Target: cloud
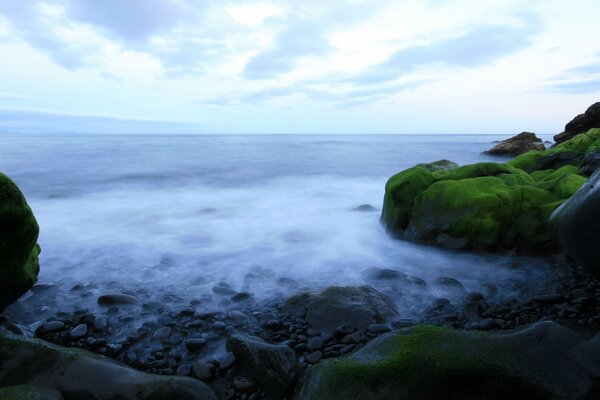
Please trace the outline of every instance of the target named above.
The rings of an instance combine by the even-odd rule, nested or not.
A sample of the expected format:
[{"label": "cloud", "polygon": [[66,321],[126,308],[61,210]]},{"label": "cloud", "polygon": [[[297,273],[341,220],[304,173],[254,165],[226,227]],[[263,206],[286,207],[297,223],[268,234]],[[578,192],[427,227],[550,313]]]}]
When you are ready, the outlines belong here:
[{"label": "cloud", "polygon": [[302,57],[323,55],[333,50],[333,47],[328,43],[323,26],[317,22],[305,20],[299,20],[288,23],[290,24],[277,34],[274,41],[268,49],[260,52],[251,58],[246,65],[244,72],[245,77],[251,79],[268,79],[293,70],[298,59]]},{"label": "cloud", "polygon": [[525,27],[497,26],[485,26],[473,29],[459,36],[435,41],[428,44],[413,45],[402,48],[393,53],[386,61],[368,68],[352,76],[349,80],[355,83],[366,84],[381,83],[391,81],[421,68],[433,65],[440,65],[444,67],[471,68],[490,63],[502,57],[522,49],[531,44],[530,36],[537,32],[537,24],[529,22]]},{"label": "cloud", "polygon": [[27,96],[22,95],[18,94],[10,93],[0,93],[0,100],[9,100],[26,101],[31,99]]},{"label": "cloud", "polygon": [[547,90],[554,92],[570,94],[579,94],[600,93],[600,76],[599,78],[580,81],[568,82],[560,82],[554,83],[547,85]]},{"label": "cloud", "polygon": [[202,125],[183,121],[177,121],[109,115],[69,113],[51,110],[33,109],[0,108],[0,132],[17,133],[134,133],[199,133],[204,129]]},{"label": "cloud", "polygon": [[596,61],[565,70],[561,75],[548,83],[546,87],[549,91],[570,94],[584,94],[600,92],[600,52],[595,53]]}]

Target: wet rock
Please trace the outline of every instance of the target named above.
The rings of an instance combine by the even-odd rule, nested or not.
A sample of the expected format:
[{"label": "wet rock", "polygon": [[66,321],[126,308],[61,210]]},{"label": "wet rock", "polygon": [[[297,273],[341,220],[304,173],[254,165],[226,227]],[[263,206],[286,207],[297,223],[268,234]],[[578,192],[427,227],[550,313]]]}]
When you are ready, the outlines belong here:
[{"label": "wet rock", "polygon": [[311,327],[325,333],[332,333],[338,325],[351,325],[361,330],[366,330],[369,324],[385,322],[398,315],[394,305],[387,297],[370,286],[361,286],[359,287],[330,287],[318,292],[303,293],[286,300],[280,307],[282,312],[289,314],[301,314],[306,315],[306,320]]},{"label": "wet rock", "polygon": [[238,365],[244,370],[252,374],[259,383],[267,396],[271,399],[280,399],[290,395],[293,391],[297,379],[300,373],[301,369],[296,359],[294,351],[287,346],[283,345],[275,345],[269,344],[257,338],[241,333],[235,333],[228,338],[226,348],[233,353],[238,361]]},{"label": "wet rock", "polygon": [[453,299],[462,299],[465,292],[464,286],[457,280],[453,278],[449,277],[442,277],[435,280],[432,286],[434,293],[441,297],[447,297]]},{"label": "wet rock", "polygon": [[44,334],[59,331],[63,329],[64,329],[65,325],[63,322],[59,321],[52,321],[44,323],[37,328],[35,333],[39,336]]},{"label": "wet rock", "polygon": [[58,390],[67,398],[96,399],[130,399],[135,398],[139,400],[164,399],[197,400],[212,400],[217,399],[210,388],[198,381],[190,378],[153,375],[137,371],[115,361],[78,349],[66,349],[38,340],[7,335],[0,338],[0,365],[4,366],[0,371],[0,386],[8,386],[16,384],[30,383]]},{"label": "wet rock", "polygon": [[232,311],[228,314],[228,318],[238,324],[248,324],[249,322],[249,317],[245,314],[239,311],[235,310],[236,311]]},{"label": "wet rock", "polygon": [[306,361],[309,363],[314,364],[318,362],[322,359],[323,354],[319,351],[315,351],[311,353],[306,357]]},{"label": "wet rock", "polygon": [[310,351],[318,350],[324,347],[324,342],[322,338],[317,336],[309,340],[306,344],[306,349]]},{"label": "wet rock", "polygon": [[5,400],[64,400],[64,398],[58,390],[32,385],[15,385],[17,386],[0,387],[0,399]]},{"label": "wet rock", "polygon": [[167,326],[163,327],[161,327],[155,330],[154,334],[153,335],[153,339],[161,341],[164,340],[168,339],[171,334],[171,328]]},{"label": "wet rock", "polygon": [[246,292],[241,292],[234,294],[230,299],[234,302],[242,302],[246,301],[251,300],[252,296],[250,293]]},{"label": "wet rock", "polygon": [[232,367],[236,360],[235,354],[231,353],[227,353],[224,359],[220,362],[219,367],[221,370],[225,370],[231,367]]},{"label": "wet rock", "polygon": [[236,291],[233,289],[228,285],[224,283],[220,283],[219,285],[213,287],[212,290],[214,294],[225,296],[232,296],[236,294]]},{"label": "wet rock", "polygon": [[534,133],[528,132],[523,132],[515,136],[505,140],[499,143],[489,150],[484,152],[484,154],[495,155],[501,155],[505,156],[507,155],[514,156],[519,155],[532,150],[544,150],[545,147],[541,139],[537,137]]},{"label": "wet rock", "polygon": [[377,209],[371,205],[369,204],[362,204],[352,209],[352,211],[365,212],[373,212],[377,211]]},{"label": "wet rock", "polygon": [[205,347],[207,343],[205,339],[201,338],[193,338],[185,341],[185,346],[188,351],[197,351]]},{"label": "wet rock", "polygon": [[600,102],[598,102],[593,104],[587,109],[585,113],[575,116],[570,122],[566,124],[564,132],[554,136],[555,143],[561,143],[570,139],[581,133],[584,133],[593,128],[600,128]]},{"label": "wet rock", "polygon": [[80,324],[71,330],[69,334],[70,334],[71,338],[76,339],[83,337],[87,334],[88,328],[86,324]]},{"label": "wet rock", "polygon": [[98,304],[105,306],[124,305],[137,304],[137,298],[131,295],[120,293],[115,293],[113,294],[108,294],[102,295],[97,299]]},{"label": "wet rock", "polygon": [[251,378],[247,376],[241,375],[237,375],[239,376],[235,376],[232,382],[232,387],[238,392],[245,393],[249,393],[257,391],[257,383]]},{"label": "wet rock", "polygon": [[180,376],[190,376],[192,369],[193,365],[189,364],[183,364],[179,366],[176,371],[176,374]]},{"label": "wet rock", "polygon": [[382,324],[372,324],[368,326],[368,332],[379,334],[384,333],[391,331],[391,329],[389,326]]},{"label": "wet rock", "polygon": [[200,362],[192,367],[192,374],[196,377],[203,380],[209,380],[214,376],[216,372],[216,368],[213,364],[206,362]]}]

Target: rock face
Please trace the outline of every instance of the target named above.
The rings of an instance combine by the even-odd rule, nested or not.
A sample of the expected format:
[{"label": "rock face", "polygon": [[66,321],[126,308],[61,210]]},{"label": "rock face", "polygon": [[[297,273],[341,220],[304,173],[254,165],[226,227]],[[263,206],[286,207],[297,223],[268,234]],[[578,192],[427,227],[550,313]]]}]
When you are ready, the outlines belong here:
[{"label": "rock face", "polygon": [[578,115],[565,126],[565,131],[553,137],[557,143],[561,143],[574,137],[575,135],[586,132],[593,128],[600,128],[600,102],[597,102],[588,108],[585,113]]},{"label": "rock face", "polygon": [[269,399],[276,400],[285,398],[292,394],[297,380],[302,370],[296,358],[294,351],[289,347],[285,345],[275,345],[267,343],[258,338],[241,333],[234,333],[228,339],[226,348],[234,354],[239,366],[254,377],[261,385],[263,390]]},{"label": "rock face", "polygon": [[429,326],[419,326],[387,334],[374,340],[349,357],[324,361],[307,371],[296,394],[296,399],[307,400],[369,399],[378,400],[451,398],[456,399],[587,399],[600,397],[600,388],[595,380],[600,376],[600,334],[589,340],[553,322],[541,322],[521,330],[499,334],[458,331]]},{"label": "rock face", "polygon": [[358,287],[330,287],[318,292],[302,293],[287,300],[280,308],[284,314],[293,314],[304,317],[311,327],[322,333],[332,334],[337,327],[347,325],[363,331],[367,330],[368,326],[372,324],[386,322],[392,318],[397,317],[398,313],[393,303],[387,297],[370,286],[362,286]]},{"label": "rock face", "polygon": [[39,228],[34,216],[22,193],[10,178],[0,173],[0,312],[30,289],[37,280],[39,269],[38,255],[41,248],[36,243],[39,232]]},{"label": "rock face", "polygon": [[600,258],[598,254],[598,248],[600,244],[600,203],[600,170],[597,170],[583,187],[553,213],[550,219],[556,229],[559,242],[567,252],[573,258],[581,265],[589,269],[596,277],[600,279]]},{"label": "rock face", "polygon": [[483,153],[485,154],[494,155],[501,155],[516,156],[532,150],[545,150],[545,146],[543,145],[542,140],[535,135],[535,133],[527,132],[523,132],[515,136],[499,143],[491,149]]},{"label": "rock face", "polygon": [[3,333],[0,338],[0,386],[31,385],[57,390],[67,399],[135,399],[142,400],[165,399],[198,400],[216,400],[212,390],[202,383],[191,378],[158,376],[140,372],[112,360],[82,350],[62,348],[40,340],[21,337]]}]

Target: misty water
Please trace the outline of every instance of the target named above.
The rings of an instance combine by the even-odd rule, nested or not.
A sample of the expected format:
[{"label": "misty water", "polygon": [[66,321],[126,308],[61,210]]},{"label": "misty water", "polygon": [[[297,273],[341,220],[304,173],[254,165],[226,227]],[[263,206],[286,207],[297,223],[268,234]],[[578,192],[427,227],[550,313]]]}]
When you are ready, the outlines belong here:
[{"label": "misty water", "polygon": [[[498,286],[498,298],[524,298],[548,290],[554,271],[547,260],[449,251],[393,239],[386,234],[379,221],[385,182],[391,175],[415,164],[446,158],[461,164],[500,159],[480,155],[502,136],[444,135],[256,135],[250,136],[194,135],[1,135],[0,170],[13,178],[27,197],[41,228],[39,242],[41,246],[39,287],[7,310],[17,319],[29,324],[55,312],[95,307],[98,294],[128,291],[149,300],[164,301],[166,295],[185,305],[196,298],[196,304],[207,309],[229,308],[229,297],[214,293],[213,287],[229,285],[234,292],[249,291],[256,301],[289,296],[302,290],[328,286],[370,284],[392,296],[403,316],[417,316],[429,299],[442,295],[433,283],[440,277],[454,277],[469,290],[483,291],[488,283]],[[393,269],[427,282],[418,295],[411,289],[369,279],[369,270],[374,267]],[[361,204],[371,204],[377,212],[352,211]],[[35,302],[32,297],[47,290],[43,301]]]}]

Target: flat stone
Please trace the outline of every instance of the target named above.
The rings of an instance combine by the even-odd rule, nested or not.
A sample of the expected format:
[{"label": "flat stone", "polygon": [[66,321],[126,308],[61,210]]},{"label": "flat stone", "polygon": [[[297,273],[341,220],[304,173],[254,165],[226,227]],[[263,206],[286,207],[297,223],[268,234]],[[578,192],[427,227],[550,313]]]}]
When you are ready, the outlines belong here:
[{"label": "flat stone", "polygon": [[152,337],[156,340],[167,340],[171,333],[171,328],[166,326],[156,329]]},{"label": "flat stone", "polygon": [[134,304],[138,301],[136,297],[131,295],[125,294],[106,294],[101,296],[97,299],[98,304],[106,306],[117,305],[125,305]]}]

